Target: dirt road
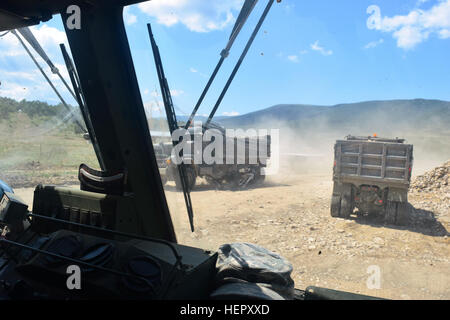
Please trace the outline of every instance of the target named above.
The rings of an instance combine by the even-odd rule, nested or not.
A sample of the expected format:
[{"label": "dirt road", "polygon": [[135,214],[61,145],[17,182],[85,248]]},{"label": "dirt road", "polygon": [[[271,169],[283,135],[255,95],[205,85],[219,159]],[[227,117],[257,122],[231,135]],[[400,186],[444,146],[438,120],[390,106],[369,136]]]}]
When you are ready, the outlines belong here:
[{"label": "dirt road", "polygon": [[[396,299],[450,299],[450,260],[449,235],[450,225],[449,204],[438,213],[422,209],[429,204],[422,195],[410,195],[410,222],[404,227],[385,225],[383,219],[376,217],[354,217],[350,220],[337,219],[330,216],[329,207],[332,185],[329,174],[309,174],[269,180],[264,187],[245,191],[216,191],[205,185],[199,185],[191,195],[194,207],[196,231],[192,234],[189,230],[185,210],[179,210],[174,218],[179,242],[216,249],[223,243],[236,242],[249,242],[258,244],[284,256],[293,264],[296,287],[302,288],[313,285]],[[379,267],[381,278],[380,289],[368,289],[367,283],[371,266]],[[177,206],[183,209],[183,198],[177,195]]]},{"label": "dirt road", "polygon": [[[194,207],[196,232],[190,232],[182,195],[174,191],[174,185],[168,184],[166,193],[176,229],[179,242],[189,245],[217,249],[221,244],[235,242],[249,242],[258,244],[280,254],[289,260],[294,266],[293,278],[298,289],[313,285],[394,299],[450,299],[450,248],[449,244],[450,210],[448,202],[433,207],[426,195],[410,194],[410,222],[404,227],[387,225],[378,217],[354,217],[349,220],[332,218],[329,213],[329,207],[332,184],[329,173],[315,174],[310,173],[269,179],[263,187],[243,191],[217,190],[208,185],[200,184],[191,194]],[[31,202],[33,189],[16,189],[16,193]],[[380,280],[378,290],[377,283],[367,271],[379,270]]]}]

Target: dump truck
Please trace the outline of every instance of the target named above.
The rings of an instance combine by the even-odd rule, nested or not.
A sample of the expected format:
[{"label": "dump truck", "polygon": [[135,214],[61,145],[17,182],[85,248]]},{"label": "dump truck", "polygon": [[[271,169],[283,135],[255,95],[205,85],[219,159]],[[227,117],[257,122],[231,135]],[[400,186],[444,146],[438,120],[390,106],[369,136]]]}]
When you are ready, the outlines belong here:
[{"label": "dump truck", "polygon": [[359,214],[384,214],[386,223],[401,225],[406,223],[408,218],[408,201],[407,196],[411,177],[413,161],[413,146],[405,143],[405,139],[388,139],[375,136],[362,137],[349,135],[343,140],[336,141],[334,148],[335,155],[333,169],[333,190],[331,204],[331,217],[348,218],[357,209]]},{"label": "dump truck", "polygon": [[[202,125],[201,130],[196,130],[194,126],[188,129],[191,139],[190,152],[182,155],[183,161],[185,165],[189,190],[193,189],[195,185],[197,177],[201,177],[220,188],[226,184],[231,184],[233,187],[242,188],[264,182],[265,175],[261,174],[263,168],[267,167],[271,154],[271,135],[250,137],[233,137],[227,136],[225,128],[214,122],[211,122],[207,125]],[[203,141],[203,136],[206,130],[216,130],[217,133],[222,136],[223,146],[223,156],[222,163],[207,163],[202,156],[202,163],[195,163],[195,153],[200,151],[194,145],[195,141],[202,141],[202,146],[200,150],[205,150],[211,142]],[[165,144],[166,147],[160,148],[168,155],[166,164],[160,164],[165,167],[165,178],[169,181],[175,181],[177,189],[181,190],[181,185],[179,178],[177,167],[174,160],[174,154],[169,144]]]}]

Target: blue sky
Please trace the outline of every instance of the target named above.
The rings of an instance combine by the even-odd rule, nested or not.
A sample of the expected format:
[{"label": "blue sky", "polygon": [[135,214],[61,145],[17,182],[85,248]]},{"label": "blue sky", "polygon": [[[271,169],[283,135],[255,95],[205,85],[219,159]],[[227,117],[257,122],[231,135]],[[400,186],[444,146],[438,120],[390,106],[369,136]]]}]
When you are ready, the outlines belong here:
[{"label": "blue sky", "polygon": [[[369,100],[423,98],[450,100],[450,0],[408,0],[400,1],[374,0],[312,1],[284,0],[279,4],[275,3],[216,115],[231,115],[242,114],[282,103],[329,105]],[[154,34],[159,46],[174,102],[178,113],[190,112],[198,98],[226,43],[243,0],[153,0],[144,4],[131,6],[126,9],[124,18],[144,103],[155,116],[159,115],[158,106],[161,106],[158,83],[146,27],[146,23],[151,22]],[[56,97],[11,35],[0,38],[0,96],[44,100],[56,104]],[[260,0],[238,39],[200,110],[199,114],[207,114],[217,98],[267,2]],[[61,70],[64,69],[57,44],[65,39],[60,18],[56,18],[32,29]]]}]

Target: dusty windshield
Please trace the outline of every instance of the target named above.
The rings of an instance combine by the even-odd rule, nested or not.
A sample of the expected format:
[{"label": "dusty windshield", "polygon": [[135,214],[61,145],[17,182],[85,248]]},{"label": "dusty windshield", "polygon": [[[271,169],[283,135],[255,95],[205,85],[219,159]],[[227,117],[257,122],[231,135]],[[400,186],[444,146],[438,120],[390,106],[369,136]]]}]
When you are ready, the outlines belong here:
[{"label": "dusty windshield", "polygon": [[[448,91],[449,75],[443,71],[450,67],[447,55],[450,49],[450,0],[404,1],[400,4],[384,1],[361,1],[357,3],[276,1],[269,11],[265,1],[258,2],[235,34],[244,1],[164,1],[153,0],[124,8],[123,18],[162,182],[179,243],[216,250],[224,243],[244,242],[257,244],[281,255],[291,262],[296,287],[318,286],[393,299],[449,299],[450,161],[450,97]],[[29,28],[58,70],[61,77],[25,42],[57,91],[50,86],[19,40],[22,34],[0,33],[0,178],[31,204],[34,187],[40,183],[78,187],[78,168],[81,162],[98,169],[99,164],[77,101],[61,80],[72,85],[59,45],[64,42],[70,52],[60,17]],[[194,219],[189,219],[183,189],[189,191]],[[157,61],[151,44],[148,23],[162,59]],[[163,67],[167,82],[162,85],[157,70],[158,61]],[[183,136],[185,144],[174,145]],[[179,130],[174,139],[173,125]]]},{"label": "dusty windshield", "polygon": [[[64,44],[66,49],[70,50],[60,18],[54,18],[48,22],[29,28],[32,37],[38,45],[34,47],[27,40],[28,34],[14,30],[0,34],[0,145],[0,179],[11,186],[18,192],[23,194],[23,198],[31,205],[34,187],[38,184],[70,185],[79,185],[78,176],[78,167],[82,162],[94,167],[99,167],[96,155],[88,137],[85,123],[74,95],[73,89],[61,51],[60,44]],[[43,50],[43,58],[35,48]]]}]

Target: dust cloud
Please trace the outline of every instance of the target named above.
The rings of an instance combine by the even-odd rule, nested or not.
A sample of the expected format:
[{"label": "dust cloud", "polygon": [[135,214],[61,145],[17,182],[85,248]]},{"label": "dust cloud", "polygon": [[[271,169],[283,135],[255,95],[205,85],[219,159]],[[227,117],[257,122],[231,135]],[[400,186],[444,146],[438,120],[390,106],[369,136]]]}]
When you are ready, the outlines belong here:
[{"label": "dust cloud", "polygon": [[314,117],[311,122],[303,119],[284,121],[274,120],[267,117],[260,119],[256,129],[279,129],[279,157],[280,169],[276,175],[268,177],[268,181],[276,182],[294,180],[299,176],[308,175],[327,175],[331,178],[334,155],[334,145],[336,140],[343,139],[348,135],[369,136],[376,134],[380,137],[406,139],[405,143],[412,144],[414,160],[413,169],[413,176],[420,175],[450,159],[450,131],[436,119],[428,119],[425,124],[414,121],[391,119],[383,112],[379,111],[372,114],[369,120],[366,116],[354,116],[351,122],[335,122],[328,117]]}]

